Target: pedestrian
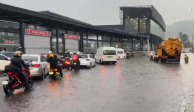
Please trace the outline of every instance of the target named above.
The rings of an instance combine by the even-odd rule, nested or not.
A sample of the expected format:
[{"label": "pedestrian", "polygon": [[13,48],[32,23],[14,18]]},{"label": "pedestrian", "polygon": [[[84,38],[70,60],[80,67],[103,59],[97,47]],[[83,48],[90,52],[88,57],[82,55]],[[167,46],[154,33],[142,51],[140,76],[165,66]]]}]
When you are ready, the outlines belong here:
[{"label": "pedestrian", "polygon": [[23,52],[22,51],[22,47],[19,47],[18,50],[19,51],[23,54],[25,53]]},{"label": "pedestrian", "polygon": [[4,52],[6,51],[6,48],[5,48],[1,51]]}]

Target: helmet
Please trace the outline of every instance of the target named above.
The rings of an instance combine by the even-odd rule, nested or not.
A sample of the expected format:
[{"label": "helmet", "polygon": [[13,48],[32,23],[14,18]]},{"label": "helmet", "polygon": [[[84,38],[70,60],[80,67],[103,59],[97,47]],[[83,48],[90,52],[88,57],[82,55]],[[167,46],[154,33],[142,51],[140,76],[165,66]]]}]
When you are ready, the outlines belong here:
[{"label": "helmet", "polygon": [[23,54],[19,51],[15,51],[17,52],[14,52],[13,56],[16,57],[21,57],[22,55]]},{"label": "helmet", "polygon": [[73,54],[77,54],[76,50],[75,52],[74,50]]},{"label": "helmet", "polygon": [[52,54],[52,51],[47,52],[50,54]]},{"label": "helmet", "polygon": [[51,58],[49,57],[54,57],[54,56],[51,52],[48,57]]}]

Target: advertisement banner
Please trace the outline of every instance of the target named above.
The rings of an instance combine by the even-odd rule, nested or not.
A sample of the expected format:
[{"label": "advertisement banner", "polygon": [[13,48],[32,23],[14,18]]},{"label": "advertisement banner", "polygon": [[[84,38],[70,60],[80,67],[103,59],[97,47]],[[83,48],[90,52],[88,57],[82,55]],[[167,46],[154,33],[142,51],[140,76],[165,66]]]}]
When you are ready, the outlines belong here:
[{"label": "advertisement banner", "polygon": [[78,35],[66,34],[65,33],[64,38],[67,39],[79,40],[79,36]]},{"label": "advertisement banner", "polygon": [[48,31],[44,31],[31,29],[25,29],[25,34],[29,35],[42,36],[49,36],[50,33]]}]

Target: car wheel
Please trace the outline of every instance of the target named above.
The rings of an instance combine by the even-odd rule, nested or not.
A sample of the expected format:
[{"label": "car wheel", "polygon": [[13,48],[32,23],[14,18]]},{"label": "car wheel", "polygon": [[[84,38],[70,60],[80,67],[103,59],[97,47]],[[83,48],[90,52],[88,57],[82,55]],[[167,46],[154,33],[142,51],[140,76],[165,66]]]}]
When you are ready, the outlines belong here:
[{"label": "car wheel", "polygon": [[89,69],[93,68],[92,67],[92,63],[90,63]]},{"label": "car wheel", "polygon": [[44,69],[41,74],[41,79],[44,80],[45,78],[45,76]]}]

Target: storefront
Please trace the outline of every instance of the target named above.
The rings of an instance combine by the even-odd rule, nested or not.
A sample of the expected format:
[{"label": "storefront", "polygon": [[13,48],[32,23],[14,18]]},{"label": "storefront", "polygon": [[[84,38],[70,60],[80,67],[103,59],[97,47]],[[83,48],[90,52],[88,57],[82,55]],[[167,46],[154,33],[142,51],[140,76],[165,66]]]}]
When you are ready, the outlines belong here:
[{"label": "storefront", "polygon": [[112,37],[111,42],[111,46],[117,48],[123,48],[123,44],[122,46],[123,42],[122,44],[122,38]]},{"label": "storefront", "polygon": [[126,51],[132,51],[132,39],[123,38],[123,49]]},{"label": "storefront", "polygon": [[92,54],[96,52],[94,51],[96,51],[98,47],[97,42],[98,44],[97,39],[98,41],[97,36],[96,34],[88,34],[84,33],[84,38],[83,42],[84,44],[84,48],[83,52],[87,54]]},{"label": "storefront", "polygon": [[26,53],[34,54],[34,53],[38,54],[36,53],[47,53],[50,49],[50,39],[51,33],[49,31],[45,31],[30,29],[25,29],[24,42],[24,46]]},{"label": "storefront", "polygon": [[19,33],[5,32],[0,32],[0,51],[4,50],[2,49],[5,48],[6,48],[7,51],[15,51],[19,48],[17,47],[20,47],[20,38]]}]

